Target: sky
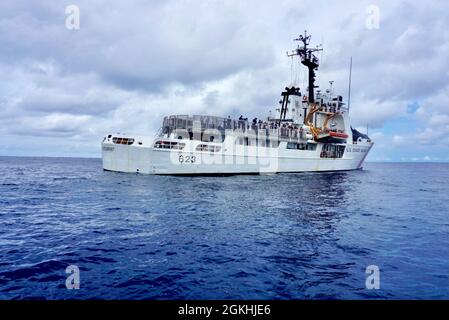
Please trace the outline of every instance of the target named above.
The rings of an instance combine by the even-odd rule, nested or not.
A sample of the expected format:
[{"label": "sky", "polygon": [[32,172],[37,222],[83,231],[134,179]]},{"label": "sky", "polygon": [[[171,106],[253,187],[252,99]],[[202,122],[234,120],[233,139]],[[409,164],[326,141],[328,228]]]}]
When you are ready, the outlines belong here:
[{"label": "sky", "polygon": [[367,161],[449,161],[449,34],[449,1],[281,1],[220,1],[210,0],[142,1],[94,0],[87,1],[5,0],[0,3],[0,129],[1,138],[0,156],[50,156],[101,157],[100,142],[106,134],[118,132],[154,135],[166,114],[198,114],[264,117],[278,103],[282,89],[294,81],[305,91],[305,69],[292,73],[292,62],[285,53],[298,45],[293,40],[306,29],[312,36],[311,45],[323,44],[324,52],[317,54],[321,62],[316,83],[324,90],[329,87],[328,81],[333,80],[333,91],[347,98],[349,60],[353,57],[350,116],[353,126],[364,132],[368,131],[375,144]]}]

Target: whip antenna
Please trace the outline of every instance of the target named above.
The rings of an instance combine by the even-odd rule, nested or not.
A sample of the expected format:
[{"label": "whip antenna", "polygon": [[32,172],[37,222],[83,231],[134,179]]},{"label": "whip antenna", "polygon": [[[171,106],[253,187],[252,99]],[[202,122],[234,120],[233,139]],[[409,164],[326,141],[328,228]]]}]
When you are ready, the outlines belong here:
[{"label": "whip antenna", "polygon": [[349,78],[348,93],[348,114],[350,109],[351,93],[351,88],[352,72],[352,57],[351,55],[350,62]]}]

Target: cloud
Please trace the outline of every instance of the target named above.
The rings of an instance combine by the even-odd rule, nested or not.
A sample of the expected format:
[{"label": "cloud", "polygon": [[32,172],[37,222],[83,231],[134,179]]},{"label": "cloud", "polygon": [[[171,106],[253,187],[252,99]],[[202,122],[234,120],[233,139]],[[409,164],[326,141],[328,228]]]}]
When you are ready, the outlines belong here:
[{"label": "cloud", "polygon": [[72,136],[84,128],[90,119],[90,117],[85,115],[71,115],[54,113],[46,115],[39,119],[32,117],[25,117],[18,119],[15,127],[11,129],[10,133],[21,135],[39,135],[43,136],[47,135],[52,137],[56,136],[63,137]]},{"label": "cloud", "polygon": [[399,135],[395,135],[392,140],[394,144],[398,146],[403,145],[407,142],[406,137]]},{"label": "cloud", "polygon": [[172,82],[179,82],[187,84],[221,78],[245,68],[259,68],[269,65],[273,59],[272,48],[269,43],[254,41],[254,36],[265,30],[262,20],[247,23],[245,11],[240,10],[240,5],[231,5],[226,2],[216,2],[212,4],[205,2],[184,1],[150,2],[138,1],[131,6],[121,1],[103,2],[79,1],[81,27],[79,31],[66,30],[64,23],[65,6],[61,3],[57,5],[52,2],[42,1],[36,4],[30,4],[26,12],[20,4],[15,8],[10,8],[15,14],[2,19],[0,30],[4,35],[0,40],[3,48],[2,57],[16,61],[28,61],[32,52],[33,58],[44,59],[52,57],[60,63],[65,72],[96,72],[106,81],[131,90],[139,89],[149,91],[160,89],[166,84]]},{"label": "cloud", "polygon": [[[448,147],[449,105],[449,23],[444,15],[449,9],[449,4],[442,2],[436,4],[376,1],[380,9],[380,29],[366,29],[367,7],[372,1],[349,1],[344,5],[322,1],[212,1],[202,2],[186,0],[168,1],[136,1],[131,5],[122,1],[76,1],[81,13],[81,30],[65,29],[65,7],[74,2],[42,0],[30,2],[17,0],[0,3],[0,132],[9,136],[11,142],[24,137],[45,139],[39,141],[48,148],[69,143],[76,144],[78,151],[93,152],[104,134],[119,131],[136,132],[153,135],[164,115],[194,113],[258,117],[268,116],[268,110],[276,106],[282,88],[296,78],[302,89],[306,86],[304,70],[291,76],[291,62],[284,53],[296,45],[291,40],[305,29],[311,31],[313,44],[322,43],[325,50],[322,55],[318,83],[322,89],[328,88],[328,80],[334,80],[334,91],[347,95],[349,57],[353,56],[353,72],[351,114],[354,126],[369,127],[375,130],[376,148],[382,148],[376,156],[385,159],[395,158],[388,146],[405,147],[409,141],[425,146],[431,144],[441,149]],[[409,132],[382,131],[385,126],[405,118],[409,123]],[[29,143],[23,145],[23,153],[36,151]],[[423,155],[434,156],[426,150],[422,150]]]}]

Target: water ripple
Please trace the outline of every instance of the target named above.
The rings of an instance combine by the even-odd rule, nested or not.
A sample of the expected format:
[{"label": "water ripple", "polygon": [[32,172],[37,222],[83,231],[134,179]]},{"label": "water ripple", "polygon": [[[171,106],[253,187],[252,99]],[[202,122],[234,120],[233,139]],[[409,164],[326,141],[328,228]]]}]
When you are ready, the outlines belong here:
[{"label": "water ripple", "polygon": [[[4,158],[0,159],[0,280],[0,299],[242,299],[379,299],[384,298],[427,299],[449,299],[449,224],[447,195],[449,191],[449,164],[368,164],[362,172],[283,174],[268,176],[201,177],[166,177],[102,172],[100,160],[94,159]],[[381,268],[381,290],[366,290],[365,285],[365,268],[373,263]],[[81,273],[81,290],[66,290],[66,267],[72,264],[79,266]]]}]

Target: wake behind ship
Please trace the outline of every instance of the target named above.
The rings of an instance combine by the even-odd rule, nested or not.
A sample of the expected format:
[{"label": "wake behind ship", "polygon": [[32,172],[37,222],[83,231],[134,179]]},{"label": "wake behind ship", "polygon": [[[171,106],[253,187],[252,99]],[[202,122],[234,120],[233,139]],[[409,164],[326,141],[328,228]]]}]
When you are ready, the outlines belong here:
[{"label": "wake behind ship", "polygon": [[250,174],[292,172],[336,171],[361,169],[364,161],[373,144],[369,137],[352,128],[350,124],[349,111],[340,95],[335,95],[331,89],[321,93],[315,85],[315,78],[319,65],[319,61],[315,54],[320,48],[309,48],[310,36],[306,33],[295,40],[303,43],[288,55],[292,57],[297,56],[308,71],[308,85],[307,92],[303,94],[299,87],[289,86],[281,93],[280,106],[274,110],[274,116],[269,116],[263,120],[255,118],[250,121],[242,116],[238,119],[196,115],[172,115],[164,118],[162,126],[155,137],[120,134],[109,134],[103,139],[102,146],[103,169],[112,171],[154,174]]}]

